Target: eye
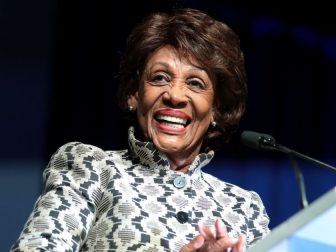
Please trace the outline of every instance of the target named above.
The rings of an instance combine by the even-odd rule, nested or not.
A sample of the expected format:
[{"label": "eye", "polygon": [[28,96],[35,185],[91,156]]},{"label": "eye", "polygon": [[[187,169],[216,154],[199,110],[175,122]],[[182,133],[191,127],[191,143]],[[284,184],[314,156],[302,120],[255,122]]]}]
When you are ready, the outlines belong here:
[{"label": "eye", "polygon": [[193,89],[197,89],[195,90],[201,89],[205,89],[205,86],[204,82],[198,79],[193,78],[195,79],[191,79],[187,81],[187,84]]},{"label": "eye", "polygon": [[151,75],[149,79],[149,82],[156,85],[162,85],[167,84],[170,80],[170,79],[169,75],[168,75],[164,73],[156,73],[152,75]]}]

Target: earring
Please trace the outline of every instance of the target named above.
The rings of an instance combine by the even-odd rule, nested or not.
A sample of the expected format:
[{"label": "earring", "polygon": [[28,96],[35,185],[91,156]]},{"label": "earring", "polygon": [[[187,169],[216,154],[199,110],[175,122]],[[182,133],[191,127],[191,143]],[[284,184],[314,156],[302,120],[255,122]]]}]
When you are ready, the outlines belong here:
[{"label": "earring", "polygon": [[128,110],[129,112],[133,112],[134,110],[135,109],[131,106],[128,106]]},{"label": "earring", "polygon": [[212,127],[214,127],[214,129],[217,125],[216,121],[212,121],[214,122],[211,122]]}]

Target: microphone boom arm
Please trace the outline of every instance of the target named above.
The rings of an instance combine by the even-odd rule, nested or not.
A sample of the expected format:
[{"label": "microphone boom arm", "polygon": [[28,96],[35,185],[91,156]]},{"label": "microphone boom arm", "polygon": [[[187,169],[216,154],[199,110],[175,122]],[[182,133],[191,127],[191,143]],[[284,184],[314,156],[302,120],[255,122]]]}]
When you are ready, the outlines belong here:
[{"label": "microphone boom arm", "polygon": [[313,158],[298,152],[291,149],[289,149],[289,148],[279,144],[275,144],[275,149],[280,151],[286,154],[300,158],[304,160],[306,160],[316,164],[322,167],[327,168],[335,172],[336,172],[336,167],[334,167],[330,165]]},{"label": "microphone boom arm", "polygon": [[263,149],[270,150],[276,150],[292,156],[300,158],[314,163],[322,167],[327,168],[335,172],[336,172],[336,167],[334,167],[330,165],[313,158],[296,151],[293,150],[287,147],[277,143],[273,137],[269,135],[265,134],[260,134],[258,141],[259,143],[259,147]]}]

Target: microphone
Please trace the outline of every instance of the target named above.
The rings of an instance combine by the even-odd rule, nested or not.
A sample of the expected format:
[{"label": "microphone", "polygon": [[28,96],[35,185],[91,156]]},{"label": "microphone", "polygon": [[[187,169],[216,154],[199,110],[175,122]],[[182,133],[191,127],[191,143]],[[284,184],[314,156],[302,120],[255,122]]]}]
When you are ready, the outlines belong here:
[{"label": "microphone", "polygon": [[288,148],[276,142],[275,138],[273,136],[266,134],[256,132],[252,131],[244,131],[241,135],[240,139],[242,143],[248,147],[255,149],[266,150],[272,150],[279,151],[292,156],[298,157],[305,160],[312,162],[318,165],[336,172],[336,167],[330,165],[322,162],[318,160]]},{"label": "microphone", "polygon": [[258,133],[259,132],[249,131],[244,131],[241,135],[241,142],[247,146],[253,149],[270,150],[276,150],[276,143],[275,139],[271,135]]},{"label": "microphone", "polygon": [[301,208],[307,208],[308,204],[303,176],[301,171],[294,157],[298,157],[310,161],[323,167],[331,169],[332,171],[336,171],[336,168],[330,165],[295,151],[288,148],[280,144],[278,144],[273,136],[267,134],[250,131],[244,131],[241,135],[240,139],[243,144],[253,149],[268,150],[279,151],[289,155],[290,160],[294,169],[295,174],[299,189],[300,193],[301,201]]}]

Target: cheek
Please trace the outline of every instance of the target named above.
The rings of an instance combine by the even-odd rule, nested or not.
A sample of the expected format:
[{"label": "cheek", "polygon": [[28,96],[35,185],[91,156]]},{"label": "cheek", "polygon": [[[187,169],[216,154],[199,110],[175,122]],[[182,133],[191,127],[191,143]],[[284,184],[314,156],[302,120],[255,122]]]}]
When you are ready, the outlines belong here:
[{"label": "cheek", "polygon": [[212,113],[213,101],[212,97],[201,97],[201,98],[196,101],[195,101],[196,106],[195,107],[196,113],[199,117],[204,118],[210,118],[212,117]]},{"label": "cheek", "polygon": [[158,89],[160,88],[144,88],[140,94],[139,92],[138,103],[138,116],[146,120],[148,117],[152,115],[152,111],[154,110],[155,106],[155,105],[158,101],[162,92]]},{"label": "cheek", "polygon": [[[160,100],[160,97],[167,91],[167,87],[163,86],[153,86],[149,84],[145,85],[145,86],[142,91],[142,101],[146,107],[151,107]],[[141,103],[141,100],[140,101]]]}]

